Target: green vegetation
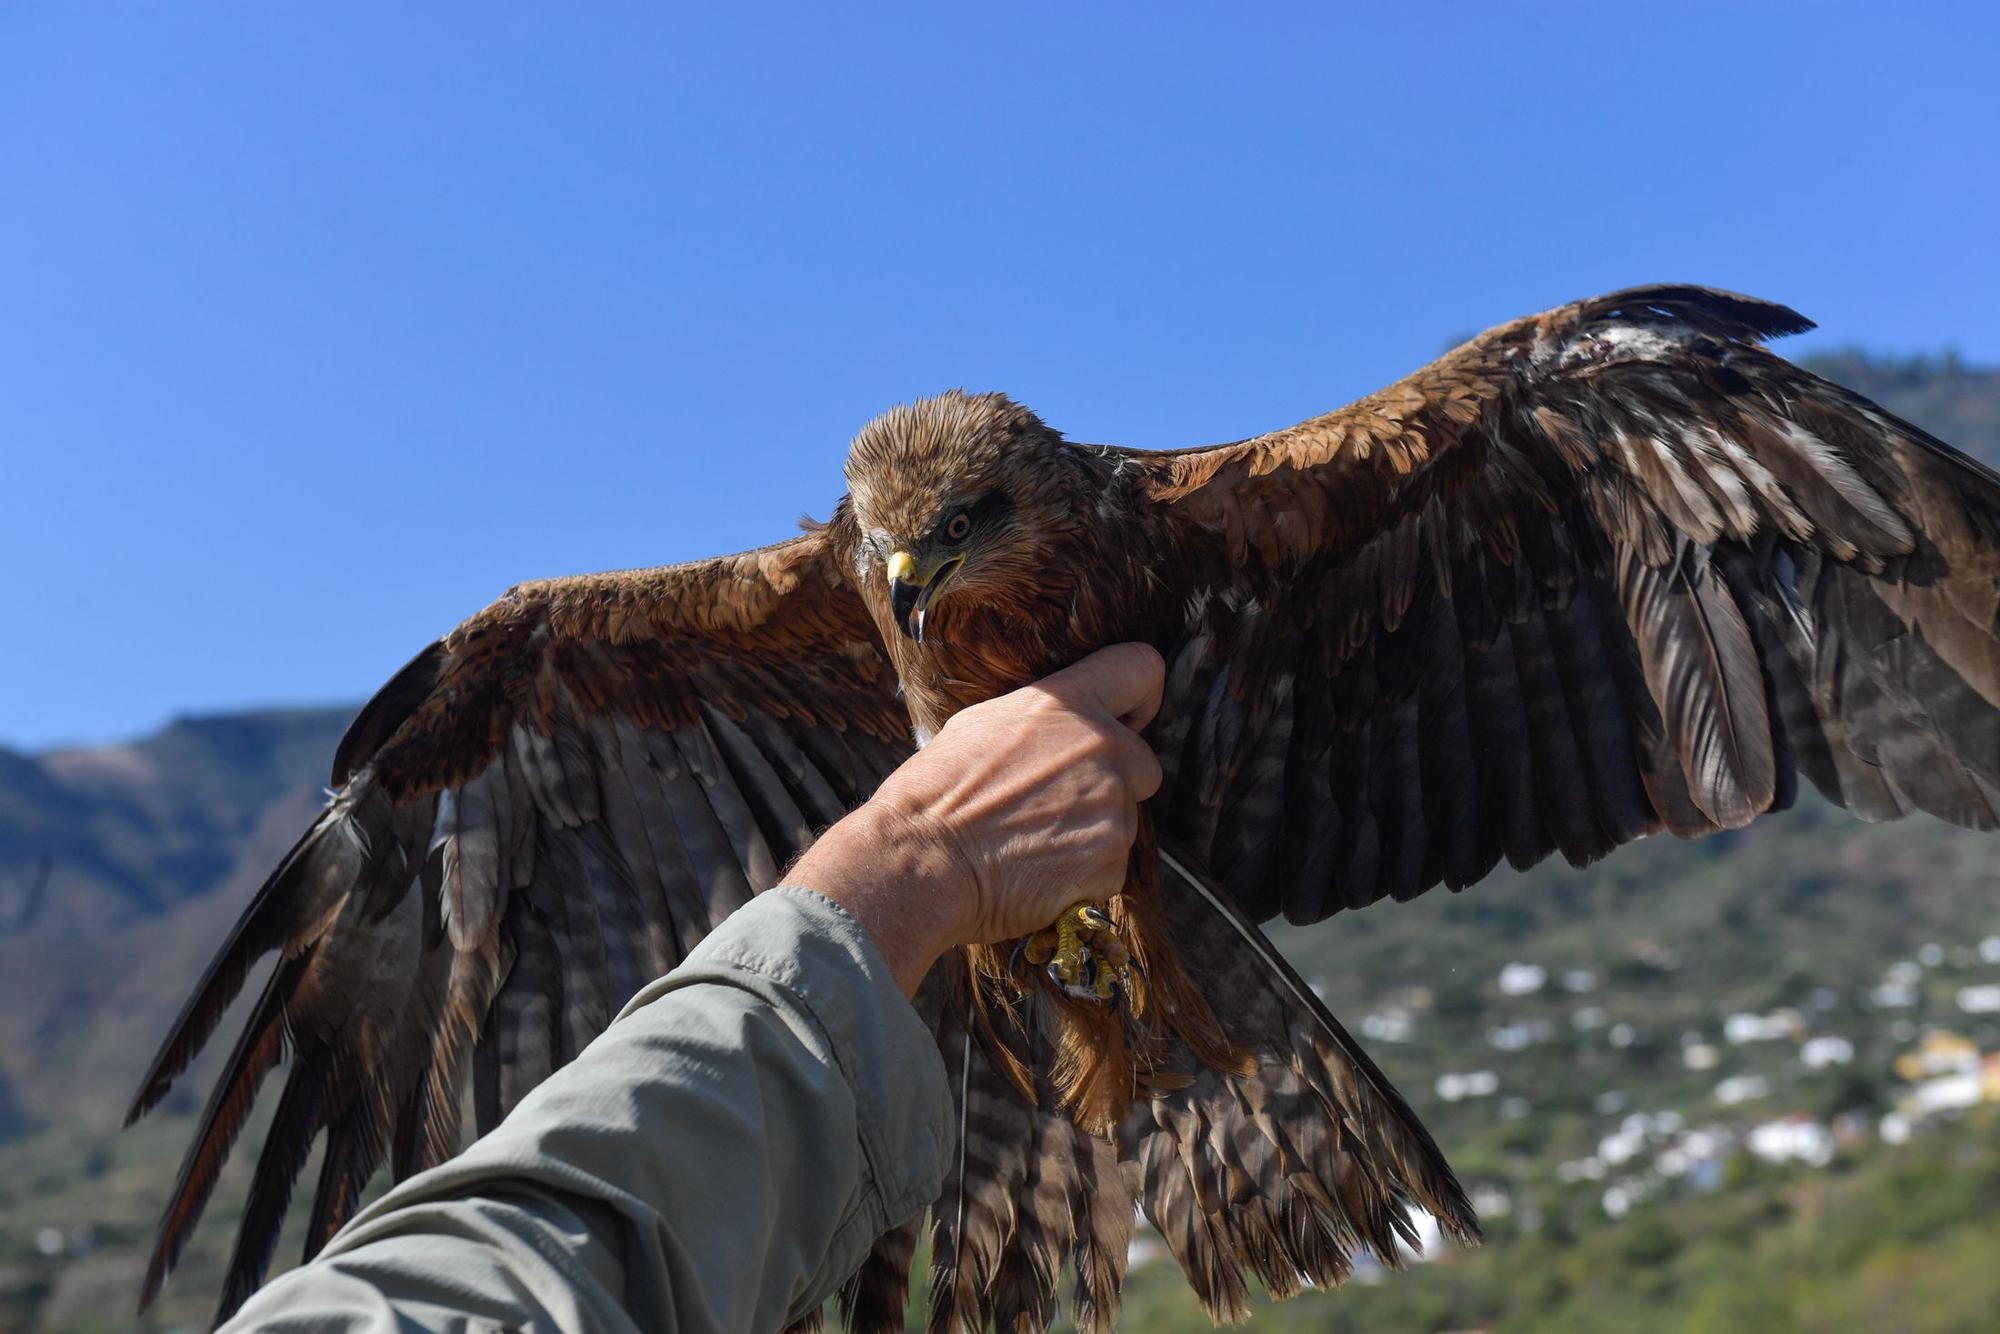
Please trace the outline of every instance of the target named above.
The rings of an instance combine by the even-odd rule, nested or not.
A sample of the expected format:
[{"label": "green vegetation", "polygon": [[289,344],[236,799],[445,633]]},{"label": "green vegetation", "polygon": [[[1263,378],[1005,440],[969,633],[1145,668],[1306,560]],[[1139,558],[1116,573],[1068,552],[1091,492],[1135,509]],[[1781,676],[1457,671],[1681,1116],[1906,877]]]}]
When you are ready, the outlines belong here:
[{"label": "green vegetation", "polygon": [[[1743,1179],[1713,1195],[1647,1207],[1618,1224],[1589,1219],[1586,1206],[1545,1217],[1537,1233],[1497,1224],[1488,1246],[1374,1282],[1258,1308],[1254,1327],[1276,1331],[1534,1330],[1546,1334],[1737,1334],[1741,1331],[1983,1331],[1992,1329],[2000,1290],[2000,1117],[1988,1113],[1893,1151],[1863,1154],[1813,1174],[1745,1171]],[[1209,1328],[1167,1265],[1143,1267],[1131,1282],[1127,1327],[1171,1333]]]}]

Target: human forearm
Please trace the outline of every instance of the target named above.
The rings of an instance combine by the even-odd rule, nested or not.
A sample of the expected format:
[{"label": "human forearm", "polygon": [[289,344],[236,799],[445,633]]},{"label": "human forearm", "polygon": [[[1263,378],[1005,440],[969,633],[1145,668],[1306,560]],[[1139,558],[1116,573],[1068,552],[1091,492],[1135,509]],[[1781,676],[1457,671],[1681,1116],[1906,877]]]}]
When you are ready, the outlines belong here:
[{"label": "human forearm", "polygon": [[849,912],[867,931],[884,958],[904,996],[911,998],[938,957],[962,940],[966,874],[947,844],[892,803],[878,799],[863,806],[826,833],[795,865],[786,880],[831,899]]}]

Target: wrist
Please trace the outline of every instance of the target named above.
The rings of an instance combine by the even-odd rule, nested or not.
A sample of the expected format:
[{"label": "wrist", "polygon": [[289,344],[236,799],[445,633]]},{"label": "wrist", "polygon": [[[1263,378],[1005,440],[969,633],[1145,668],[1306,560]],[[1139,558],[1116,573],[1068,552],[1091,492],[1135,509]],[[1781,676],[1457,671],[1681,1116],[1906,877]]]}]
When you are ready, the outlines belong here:
[{"label": "wrist", "polygon": [[934,813],[933,804],[914,797],[893,786],[875,796],[856,811],[883,862],[884,872],[897,883],[927,890],[942,910],[941,919],[953,930],[969,929],[975,919],[979,895],[978,876],[962,841],[947,822]]},{"label": "wrist", "polygon": [[913,996],[924,975],[947,949],[964,942],[975,916],[976,894],[969,864],[949,833],[924,814],[891,797],[879,795],[830,828],[797,863],[789,879],[840,904],[869,932],[905,994]]}]

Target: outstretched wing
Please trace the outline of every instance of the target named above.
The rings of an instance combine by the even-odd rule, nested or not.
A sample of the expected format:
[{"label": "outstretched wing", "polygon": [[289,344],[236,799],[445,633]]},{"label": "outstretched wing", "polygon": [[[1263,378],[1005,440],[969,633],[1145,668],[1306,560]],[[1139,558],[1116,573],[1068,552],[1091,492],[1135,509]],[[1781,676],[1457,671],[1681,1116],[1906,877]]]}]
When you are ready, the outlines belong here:
[{"label": "outstretched wing", "polygon": [[144,1291],[150,1302],[192,1229],[265,1078],[289,1047],[290,1070],[255,1172],[220,1310],[226,1318],[262,1281],[298,1174],[322,1130],[327,1144],[305,1249],[311,1256],[353,1212],[362,1187],[386,1157],[399,1179],[457,1151],[462,1081],[469,1064],[481,1132],[598,1033],[632,993],[670,968],[732,910],[772,883],[815,833],[864,799],[911,748],[892,670],[823,530],[760,551],[679,567],[524,584],[423,652],[359,714],[337,752],[332,801],[259,891],[174,1025],[130,1112],[133,1120],[154,1106],[207,1040],[260,957],[279,956],[206,1108],[165,1216]]},{"label": "outstretched wing", "polygon": [[1866,819],[1922,810],[1974,828],[2000,825],[2000,478],[1911,425],[1761,349],[1757,340],[1811,327],[1786,308],[1702,288],[1656,287],[1603,296],[1495,328],[1376,395],[1287,431],[1202,451],[1127,456],[1143,471],[1163,538],[1193,573],[1156,738],[1169,778],[1158,805],[1162,838],[1200,861],[1252,915],[1315,921],[1341,908],[1475,882],[1504,857],[1520,868],[1558,851],[1579,865],[1661,827],[1685,836],[1738,826],[1791,801],[1797,771]]}]

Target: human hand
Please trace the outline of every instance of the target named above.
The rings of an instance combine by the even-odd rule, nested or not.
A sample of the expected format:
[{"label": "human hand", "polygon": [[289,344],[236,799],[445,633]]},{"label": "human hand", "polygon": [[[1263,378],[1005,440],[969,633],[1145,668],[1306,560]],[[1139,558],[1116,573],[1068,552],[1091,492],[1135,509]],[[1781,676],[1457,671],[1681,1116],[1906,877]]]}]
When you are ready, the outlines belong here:
[{"label": "human hand", "polygon": [[955,945],[1011,939],[1042,929],[1074,901],[1107,899],[1122,887],[1139,804],[1157,790],[1162,776],[1157,759],[1139,735],[1158,709],[1165,671],[1159,653],[1140,643],[1106,648],[1041,681],[961,711],[924,748],[896,771],[864,806],[828,831],[800,861],[787,879],[839,901],[869,929],[910,995],[939,954]]}]

